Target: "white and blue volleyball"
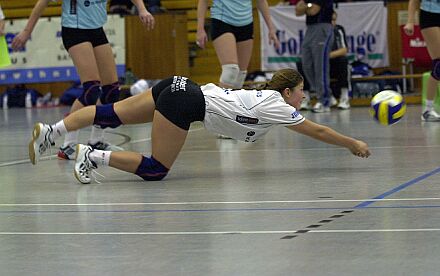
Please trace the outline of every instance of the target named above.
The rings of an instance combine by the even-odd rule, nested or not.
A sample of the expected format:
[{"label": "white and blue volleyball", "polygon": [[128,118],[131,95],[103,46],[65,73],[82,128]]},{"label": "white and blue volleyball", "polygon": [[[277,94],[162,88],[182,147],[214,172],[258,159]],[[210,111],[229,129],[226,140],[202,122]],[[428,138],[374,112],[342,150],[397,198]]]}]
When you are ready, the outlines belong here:
[{"label": "white and blue volleyball", "polygon": [[372,98],[370,112],[374,119],[378,122],[383,125],[391,125],[397,123],[404,115],[406,111],[406,104],[401,94],[395,91],[391,90],[385,90],[378,93]]}]

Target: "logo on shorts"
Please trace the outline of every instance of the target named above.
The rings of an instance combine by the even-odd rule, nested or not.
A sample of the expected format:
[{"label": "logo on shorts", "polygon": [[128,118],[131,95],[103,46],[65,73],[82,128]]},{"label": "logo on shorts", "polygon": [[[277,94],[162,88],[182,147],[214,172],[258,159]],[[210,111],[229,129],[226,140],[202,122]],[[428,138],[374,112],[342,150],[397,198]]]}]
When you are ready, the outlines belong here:
[{"label": "logo on shorts", "polygon": [[179,76],[174,76],[173,78],[173,82],[171,85],[171,92],[184,91],[186,91],[186,86],[188,78]]},{"label": "logo on shorts", "polygon": [[249,131],[248,133],[247,131],[247,136],[254,136],[255,134],[255,132],[253,131]]},{"label": "logo on shorts", "polygon": [[84,5],[87,7],[89,7],[91,3],[89,0],[85,0],[87,1],[84,1]]}]

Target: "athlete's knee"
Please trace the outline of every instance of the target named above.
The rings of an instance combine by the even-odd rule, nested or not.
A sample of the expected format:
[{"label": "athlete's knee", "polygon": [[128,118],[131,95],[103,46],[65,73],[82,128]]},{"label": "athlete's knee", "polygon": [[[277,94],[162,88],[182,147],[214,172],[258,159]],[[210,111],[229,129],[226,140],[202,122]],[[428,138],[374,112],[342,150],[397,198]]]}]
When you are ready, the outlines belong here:
[{"label": "athlete's knee", "polygon": [[168,173],[169,169],[167,168],[158,161],[152,156],[151,157],[147,157],[143,156],[142,160],[135,173],[137,175],[144,179],[146,181],[158,181],[163,179]]},{"label": "athlete's knee", "polygon": [[101,90],[100,81],[87,81],[82,84],[83,86],[83,90],[82,94],[78,97],[78,99],[84,106],[95,105],[101,94]]},{"label": "athlete's knee", "polygon": [[102,86],[102,92],[100,98],[101,103],[104,104],[114,103],[120,100],[120,89],[119,82],[116,82],[114,83]]},{"label": "athlete's knee", "polygon": [[115,128],[121,125],[122,123],[117,114],[115,113],[114,108],[114,104],[107,104],[105,105],[100,105],[96,106],[96,109],[94,121],[94,125],[97,125],[101,127],[101,128],[105,128],[109,127],[111,128]]},{"label": "athlete's knee", "polygon": [[432,65],[432,70],[431,74],[433,78],[439,81],[440,81],[440,58],[437,58],[433,60]]},{"label": "athlete's knee", "polygon": [[220,81],[221,83],[230,87],[235,87],[238,75],[239,75],[240,70],[238,65],[236,64],[224,64],[226,65],[222,65],[222,72],[220,77]]}]

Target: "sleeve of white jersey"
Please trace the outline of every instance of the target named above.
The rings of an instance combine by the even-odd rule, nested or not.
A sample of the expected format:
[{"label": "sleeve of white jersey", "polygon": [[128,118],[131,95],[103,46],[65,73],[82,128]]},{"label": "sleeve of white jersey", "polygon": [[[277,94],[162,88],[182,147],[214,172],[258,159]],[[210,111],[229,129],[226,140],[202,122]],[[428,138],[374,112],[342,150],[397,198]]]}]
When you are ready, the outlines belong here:
[{"label": "sleeve of white jersey", "polygon": [[260,123],[269,123],[275,125],[285,125],[283,126],[292,125],[296,125],[302,123],[305,119],[294,107],[287,104],[282,99],[276,98],[270,98],[265,101],[257,110]]}]

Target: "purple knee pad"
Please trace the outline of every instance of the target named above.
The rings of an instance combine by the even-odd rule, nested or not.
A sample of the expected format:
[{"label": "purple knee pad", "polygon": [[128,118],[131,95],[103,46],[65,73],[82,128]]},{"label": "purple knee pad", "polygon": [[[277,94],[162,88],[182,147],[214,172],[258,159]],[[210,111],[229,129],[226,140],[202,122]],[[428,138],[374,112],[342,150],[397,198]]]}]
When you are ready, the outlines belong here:
[{"label": "purple knee pad", "polygon": [[83,92],[82,93],[78,98],[78,99],[84,106],[95,105],[101,94],[101,92],[100,81],[87,81],[82,84],[83,88]]},{"label": "purple knee pad", "polygon": [[96,106],[96,111],[94,121],[94,125],[96,125],[102,128],[108,128],[106,127],[115,128],[121,125],[122,123],[117,115],[114,110],[113,104],[107,104],[105,105],[100,105]]},{"label": "purple knee pad", "polygon": [[439,81],[440,81],[440,58],[439,58],[432,60],[432,70],[431,74],[433,78]]},{"label": "purple knee pad", "polygon": [[142,160],[135,173],[137,175],[147,181],[158,181],[163,179],[167,174],[169,170],[169,169],[164,166],[152,156],[151,157],[147,157],[143,156]]},{"label": "purple knee pad", "polygon": [[102,86],[102,92],[100,98],[101,103],[104,104],[114,103],[118,101],[119,101],[120,95],[120,87],[118,82],[116,82],[111,84]]}]

